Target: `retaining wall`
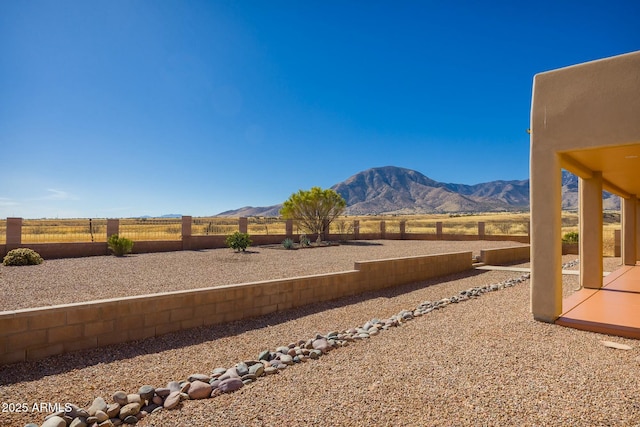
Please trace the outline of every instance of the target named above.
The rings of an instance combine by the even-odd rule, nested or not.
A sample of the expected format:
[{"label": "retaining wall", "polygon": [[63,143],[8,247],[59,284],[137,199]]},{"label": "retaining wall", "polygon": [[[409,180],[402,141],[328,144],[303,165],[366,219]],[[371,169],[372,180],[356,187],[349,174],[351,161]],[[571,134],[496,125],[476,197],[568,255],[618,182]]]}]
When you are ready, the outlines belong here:
[{"label": "retaining wall", "polygon": [[530,245],[525,246],[519,246],[482,250],[480,253],[480,261],[488,265],[503,265],[513,263],[519,261],[526,261],[530,260]]},{"label": "retaining wall", "polygon": [[58,354],[148,338],[205,325],[212,325],[261,315],[374,290],[416,282],[472,269],[472,252],[454,253],[360,262],[355,262],[355,269],[351,271],[183,291],[172,292],[21,310],[0,312],[0,365],[39,359]]},{"label": "retaining wall", "polygon": [[[579,245],[576,243],[567,243],[563,242],[562,245],[562,254],[565,255],[570,254],[574,255],[578,255],[579,253]],[[615,256],[620,256],[619,253],[619,248],[616,248]]]}]

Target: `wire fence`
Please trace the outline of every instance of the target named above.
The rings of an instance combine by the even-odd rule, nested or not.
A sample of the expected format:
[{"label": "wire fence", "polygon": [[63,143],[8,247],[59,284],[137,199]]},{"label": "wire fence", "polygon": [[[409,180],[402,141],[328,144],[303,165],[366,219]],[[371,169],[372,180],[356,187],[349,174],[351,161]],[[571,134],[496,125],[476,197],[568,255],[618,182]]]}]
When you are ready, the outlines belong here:
[{"label": "wire fence", "polygon": [[615,238],[616,228],[603,228],[603,256],[616,256],[615,249]]},{"label": "wire fence", "polygon": [[363,234],[372,233],[380,233],[380,225],[381,219],[359,219],[359,233]]},{"label": "wire fence", "polygon": [[353,220],[347,220],[339,219],[332,222],[329,227],[329,233],[334,234],[340,236],[341,240],[346,240],[355,238],[355,231],[356,233],[354,222]]},{"label": "wire fence", "polygon": [[399,220],[388,220],[386,221],[385,222],[385,232],[388,233],[400,233],[401,230],[400,225],[401,221]]},{"label": "wire fence", "polygon": [[118,236],[127,238],[134,241],[180,240],[182,237],[182,222],[181,218],[139,218],[135,219],[120,219]]},{"label": "wire fence", "polygon": [[[23,220],[22,241],[26,243],[102,242],[106,241],[106,219],[66,219],[62,220]],[[182,218],[131,218],[119,220],[119,235],[135,241],[170,240],[180,240],[182,236]],[[357,229],[352,218],[340,218],[332,222],[329,229],[329,234],[338,235],[345,239],[354,238],[356,233],[369,234],[381,233],[381,222],[385,221],[385,233],[400,233],[402,220],[396,217],[377,218],[359,218]],[[198,217],[192,219],[191,231],[193,236],[228,235],[239,230],[239,219],[222,217]],[[278,217],[247,217],[247,232],[251,235],[287,235],[286,220]],[[528,222],[486,221],[485,226],[485,235],[528,235]],[[441,221],[443,234],[455,234],[478,235],[478,223],[470,221],[446,221]],[[437,234],[437,221],[420,219],[405,220],[405,234]],[[310,233],[299,222],[293,220],[292,235],[297,236]],[[6,220],[0,220],[0,243],[6,242]],[[563,226],[563,231],[574,228]]]},{"label": "wire fence", "polygon": [[406,220],[405,232],[408,233],[433,234],[437,234],[437,228],[436,221],[420,220]]},{"label": "wire fence", "polygon": [[471,235],[478,235],[478,222],[443,221],[443,234]]},{"label": "wire fence", "polygon": [[191,231],[193,236],[225,235],[231,234],[236,231],[238,231],[238,218],[212,217],[199,217],[192,219],[192,227]]},{"label": "wire fence", "polygon": [[529,231],[529,223],[525,222],[521,222],[487,221],[485,224],[485,235],[528,235]]},{"label": "wire fence", "polygon": [[[387,217],[357,218],[358,226],[353,217],[341,217],[331,223],[329,233],[345,240],[355,238],[356,234],[379,234],[381,230],[381,221],[385,222],[385,232],[391,234],[400,233],[404,221],[406,234],[436,234],[440,222],[443,234],[478,235],[478,221],[467,221],[458,219],[406,219],[391,216]],[[22,242],[27,243],[102,242],[106,241],[107,219],[64,219],[62,220],[23,220],[22,233]],[[119,220],[119,235],[135,241],[172,240],[182,240],[182,218],[132,218]],[[191,236],[225,236],[239,230],[239,218],[215,217],[197,217],[192,219]],[[247,232],[251,235],[287,235],[287,220],[277,217],[247,217]],[[526,236],[529,232],[529,222],[520,220],[484,221],[485,235],[503,235]],[[293,220],[291,233],[294,237],[310,233],[298,222]],[[574,219],[563,220],[562,232],[577,231]],[[6,220],[0,220],[0,244],[6,243]]]},{"label": "wire fence", "polygon": [[[24,243],[57,243],[100,242],[106,242],[106,219],[73,219],[69,220],[24,220],[22,226],[22,234],[21,241]],[[5,222],[3,235],[6,242],[6,220]]]},{"label": "wire fence", "polygon": [[247,217],[247,231],[249,234],[260,235],[282,235],[286,234],[286,220],[278,217]]}]

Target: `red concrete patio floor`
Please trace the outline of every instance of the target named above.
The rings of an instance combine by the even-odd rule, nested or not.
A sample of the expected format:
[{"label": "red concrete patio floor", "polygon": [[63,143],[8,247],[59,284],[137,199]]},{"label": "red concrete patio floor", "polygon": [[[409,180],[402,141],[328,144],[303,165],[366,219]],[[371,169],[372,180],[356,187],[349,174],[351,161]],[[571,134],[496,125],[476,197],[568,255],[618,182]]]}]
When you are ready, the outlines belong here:
[{"label": "red concrete patio floor", "polygon": [[623,266],[604,278],[603,289],[581,289],[563,300],[563,314],[556,320],[556,324],[583,330],[636,339],[640,339],[640,266]]}]

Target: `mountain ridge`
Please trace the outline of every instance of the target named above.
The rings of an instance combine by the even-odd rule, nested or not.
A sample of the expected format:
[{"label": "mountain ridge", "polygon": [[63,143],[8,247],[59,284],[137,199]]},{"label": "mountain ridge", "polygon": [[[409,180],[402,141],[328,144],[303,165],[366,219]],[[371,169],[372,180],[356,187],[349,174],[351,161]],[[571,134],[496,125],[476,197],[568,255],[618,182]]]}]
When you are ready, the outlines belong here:
[{"label": "mountain ridge", "polygon": [[[423,214],[436,213],[521,211],[529,209],[529,180],[499,180],[471,185],[463,184],[438,182],[417,171],[394,166],[384,166],[371,168],[357,173],[331,187],[347,201],[346,215],[386,214]],[[578,178],[563,170],[562,179],[563,210],[577,209],[578,201]],[[247,206],[239,209],[222,212],[216,216],[278,216],[281,204],[264,207],[255,207]],[[603,195],[603,209],[619,209],[620,202],[618,197],[606,192]]]}]

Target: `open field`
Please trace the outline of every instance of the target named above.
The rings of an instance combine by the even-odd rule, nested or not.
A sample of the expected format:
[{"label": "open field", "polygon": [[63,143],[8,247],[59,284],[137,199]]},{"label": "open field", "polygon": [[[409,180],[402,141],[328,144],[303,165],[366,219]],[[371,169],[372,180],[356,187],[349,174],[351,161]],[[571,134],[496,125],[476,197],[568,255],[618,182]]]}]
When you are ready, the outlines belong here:
[{"label": "open field", "polygon": [[[339,425],[344,426],[397,425],[465,426],[480,425],[615,426],[636,425],[640,419],[640,377],[629,373],[637,372],[638,342],[533,321],[529,308],[529,281],[518,285],[433,312],[371,338],[331,352],[318,360],[297,364],[275,375],[265,377],[237,392],[212,399],[184,402],[179,409],[153,414],[139,422],[139,426],[280,425]],[[261,351],[331,331],[360,326],[373,318],[384,318],[427,301],[449,297],[464,289],[494,283],[520,275],[504,271],[476,271],[295,309],[243,321],[207,327],[121,345],[51,357],[44,361],[0,367],[0,401],[31,404],[38,402],[69,402],[87,407],[95,397],[109,398],[120,389],[133,394],[143,383],[159,387],[197,372],[208,374],[214,368],[256,358]],[[244,272],[257,255],[274,256],[260,265],[291,265],[293,260],[279,257],[313,255],[309,262],[329,266],[344,262],[344,254],[329,249],[300,251],[261,250],[261,254],[237,254],[223,250],[138,255],[122,259],[97,256],[110,264],[104,274],[154,289],[147,277],[154,268],[172,268],[186,263],[185,254],[204,268],[185,267],[178,275],[186,271],[201,275],[204,282],[220,276],[220,272],[242,264]],[[84,278],[84,273],[76,277],[69,261],[81,262],[86,260],[54,260],[23,270],[29,274],[49,264],[59,269],[54,288]],[[41,423],[46,414],[36,412],[18,413],[0,413],[0,425],[21,426],[31,421]],[[369,250],[394,250],[382,256],[402,255],[397,248],[409,247],[413,255],[419,251],[403,242],[378,241],[381,245],[356,247],[362,257],[370,258]],[[603,347],[600,340],[612,340],[635,347],[632,351],[621,351]],[[577,285],[577,276],[564,276],[563,294],[568,296]],[[223,254],[230,262],[210,262],[209,253]],[[605,259],[605,270],[614,270],[620,259]],[[433,247],[433,251],[456,251],[456,246]],[[138,272],[139,260],[150,269]],[[416,242],[436,246],[451,242]],[[457,242],[462,245],[499,242]],[[82,282],[72,292],[83,293]],[[184,278],[184,282],[198,281],[195,276]],[[11,270],[4,268],[1,277]],[[160,273],[154,280],[163,281]],[[576,257],[566,256],[564,262]]]}]

